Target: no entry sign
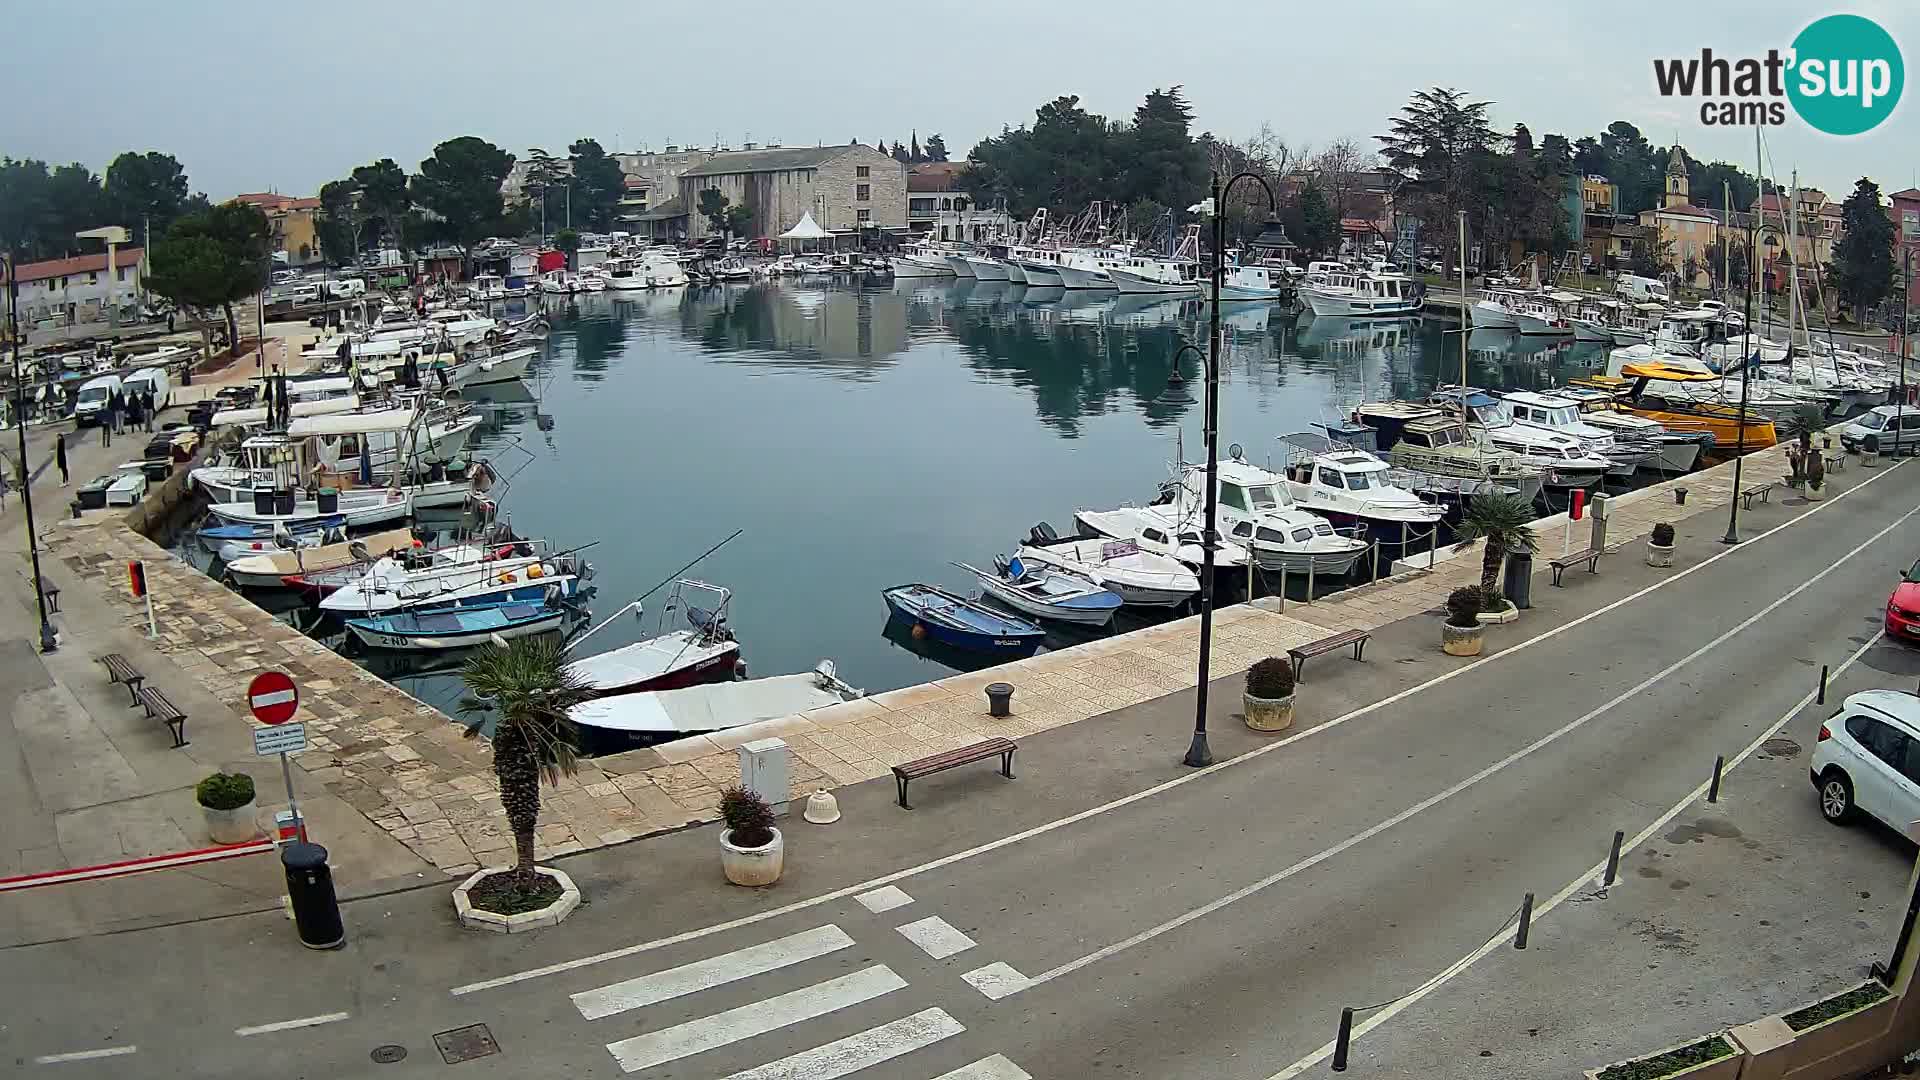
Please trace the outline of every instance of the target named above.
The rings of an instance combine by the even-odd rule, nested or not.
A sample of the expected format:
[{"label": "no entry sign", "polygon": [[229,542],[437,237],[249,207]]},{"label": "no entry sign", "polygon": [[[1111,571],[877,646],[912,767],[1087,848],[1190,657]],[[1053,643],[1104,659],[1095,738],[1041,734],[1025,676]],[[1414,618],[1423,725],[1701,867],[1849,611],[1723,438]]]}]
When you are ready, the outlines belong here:
[{"label": "no entry sign", "polygon": [[298,707],[298,691],[289,675],[275,671],[267,671],[257,676],[250,682],[247,693],[252,714],[263,724],[276,725],[286,722],[294,716]]}]

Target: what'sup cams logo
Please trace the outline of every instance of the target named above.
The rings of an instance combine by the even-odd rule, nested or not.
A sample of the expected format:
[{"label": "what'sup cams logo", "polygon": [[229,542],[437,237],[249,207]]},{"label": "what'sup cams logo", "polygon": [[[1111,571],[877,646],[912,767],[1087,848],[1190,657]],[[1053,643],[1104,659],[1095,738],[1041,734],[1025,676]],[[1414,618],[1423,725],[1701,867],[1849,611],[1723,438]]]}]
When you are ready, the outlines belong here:
[{"label": "what'sup cams logo", "polygon": [[1702,124],[1717,126],[1784,125],[1788,104],[1803,121],[1823,133],[1845,137],[1865,133],[1883,123],[1896,109],[1905,83],[1902,53],[1891,35],[1874,21],[1854,14],[1826,15],[1802,29],[1787,50],[1769,49],[1764,57],[1732,58],[1718,56],[1704,47],[1698,57],[1653,60],[1657,89],[1663,97],[1700,99],[1699,114]]}]

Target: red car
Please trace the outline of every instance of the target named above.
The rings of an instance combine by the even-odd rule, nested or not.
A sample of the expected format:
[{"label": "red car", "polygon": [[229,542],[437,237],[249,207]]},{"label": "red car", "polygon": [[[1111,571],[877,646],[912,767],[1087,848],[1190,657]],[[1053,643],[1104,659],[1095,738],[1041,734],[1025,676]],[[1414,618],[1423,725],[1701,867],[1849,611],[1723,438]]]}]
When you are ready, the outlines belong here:
[{"label": "red car", "polygon": [[1916,562],[1904,575],[1890,597],[1885,614],[1885,627],[1887,636],[1912,639],[1920,638],[1920,562]]}]

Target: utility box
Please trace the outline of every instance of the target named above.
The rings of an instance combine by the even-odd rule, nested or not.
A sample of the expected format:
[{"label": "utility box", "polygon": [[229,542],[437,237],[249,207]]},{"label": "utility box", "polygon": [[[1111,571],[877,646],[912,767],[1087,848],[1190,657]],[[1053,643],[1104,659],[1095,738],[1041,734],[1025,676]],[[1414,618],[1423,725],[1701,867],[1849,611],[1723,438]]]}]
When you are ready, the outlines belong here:
[{"label": "utility box", "polygon": [[1590,546],[1593,551],[1605,551],[1608,523],[1610,516],[1611,497],[1604,494],[1595,494],[1589,507],[1592,521]]},{"label": "utility box", "polygon": [[1533,563],[1531,554],[1523,551],[1509,551],[1505,557],[1502,593],[1518,610],[1530,609],[1530,588]]},{"label": "utility box", "polygon": [[767,802],[777,817],[788,813],[790,799],[788,745],[777,737],[746,742],[738,750],[742,787],[754,792]]}]

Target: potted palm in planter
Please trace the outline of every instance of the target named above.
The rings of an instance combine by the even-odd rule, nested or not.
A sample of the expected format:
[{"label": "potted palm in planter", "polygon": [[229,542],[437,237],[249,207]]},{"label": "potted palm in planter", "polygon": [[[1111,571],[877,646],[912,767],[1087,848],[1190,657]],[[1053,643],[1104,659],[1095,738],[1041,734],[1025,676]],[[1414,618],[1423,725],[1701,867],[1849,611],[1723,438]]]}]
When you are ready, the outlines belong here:
[{"label": "potted palm in planter", "polygon": [[1446,602],[1448,614],[1443,626],[1443,651],[1449,655],[1462,656],[1476,656],[1482,651],[1485,629],[1478,619],[1484,605],[1482,590],[1474,586],[1463,586],[1450,593]]},{"label": "potted palm in planter", "polygon": [[258,834],[256,819],[255,784],[248,774],[216,772],[199,782],[195,789],[196,800],[202,809],[209,836],[215,844],[235,844],[250,841]]},{"label": "potted palm in planter", "polygon": [[1269,657],[1254,664],[1248,671],[1243,699],[1243,714],[1246,725],[1256,731],[1278,732],[1291,726],[1295,683],[1292,662],[1287,659]]},{"label": "potted palm in planter", "polygon": [[577,772],[577,734],[569,717],[569,709],[590,699],[593,693],[569,670],[559,641],[548,638],[520,638],[480,650],[460,672],[468,694],[460,703],[459,712],[477,720],[466,731],[468,738],[484,735],[478,718],[491,713],[495,723],[490,738],[493,767],[508,824],[515,842],[515,865],[480,869],[454,891],[455,906],[463,925],[507,933],[557,924],[580,903],[580,892],[565,872],[536,865],[535,843],[542,780],[551,785]]},{"label": "potted palm in planter", "polygon": [[763,798],[751,790],[736,786],[723,792],[720,807],[721,816],[726,826],[720,837],[723,873],[731,883],[744,886],[763,886],[775,883],[783,873],[784,843],[781,832],[772,824],[774,816],[770,807]]},{"label": "potted palm in planter", "polygon": [[1669,523],[1661,522],[1654,525],[1647,544],[1646,565],[1660,568],[1671,567],[1673,563],[1674,527]]},{"label": "potted palm in planter", "polygon": [[1517,608],[1500,598],[1497,579],[1508,552],[1535,552],[1539,544],[1530,527],[1533,516],[1531,503],[1515,495],[1482,495],[1471,498],[1456,529],[1456,550],[1463,550],[1476,541],[1484,541],[1481,582],[1479,592],[1486,610],[1497,615],[1491,622],[1505,622],[1517,617]]}]

